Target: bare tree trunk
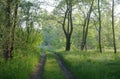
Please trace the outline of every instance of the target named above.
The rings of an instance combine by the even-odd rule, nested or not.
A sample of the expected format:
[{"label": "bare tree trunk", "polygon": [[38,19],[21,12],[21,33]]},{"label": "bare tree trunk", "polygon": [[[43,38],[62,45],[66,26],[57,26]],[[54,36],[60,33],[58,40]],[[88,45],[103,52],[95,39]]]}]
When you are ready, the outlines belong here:
[{"label": "bare tree trunk", "polygon": [[4,39],[3,50],[5,59],[8,60],[10,58],[11,50],[10,52],[11,42],[11,17],[10,19],[11,15],[11,0],[6,0],[6,28],[5,26],[6,32],[4,34]]},{"label": "bare tree trunk", "polygon": [[15,29],[17,24],[17,20],[18,10],[18,0],[16,0],[15,4],[14,17],[14,24],[12,28],[12,37],[11,35],[12,41],[10,51],[11,52],[10,57],[12,58],[13,57],[12,50],[13,52],[15,45],[14,47],[15,37]]},{"label": "bare tree trunk", "polygon": [[[69,14],[70,22],[70,26],[69,37],[69,41],[70,41],[73,30],[73,26],[72,13],[72,4],[70,2],[70,7],[69,11],[70,9]],[[70,51],[71,43],[71,42],[69,42],[69,49]]]},{"label": "bare tree trunk", "polygon": [[[68,24],[67,29],[66,42],[66,51],[69,51],[70,49],[70,37],[69,33],[70,29],[70,14],[69,9],[67,15],[68,19]],[[69,8],[69,6],[67,7]]]},{"label": "bare tree trunk", "polygon": [[85,30],[87,18],[85,18],[83,28],[82,40],[81,45],[81,50],[85,49],[84,48],[84,44],[85,34]]},{"label": "bare tree trunk", "polygon": [[70,49],[70,37],[68,35],[66,38],[66,51],[69,51]]},{"label": "bare tree trunk", "polygon": [[98,0],[98,6],[99,18],[99,31],[98,29],[99,33],[99,49],[102,54],[101,40],[101,17],[100,4],[100,0]]},{"label": "bare tree trunk", "polygon": [[112,25],[113,37],[113,41],[114,51],[115,55],[117,52],[116,45],[115,36],[114,23],[114,0],[112,2]]},{"label": "bare tree trunk", "polygon": [[[84,37],[82,41],[82,45],[81,50],[85,49],[86,45],[86,41],[87,43],[86,39],[87,41],[88,30],[90,19],[91,14],[94,1],[95,0],[93,0],[90,8],[87,16],[86,24],[85,28],[86,26],[85,31],[83,30],[85,32],[83,37]],[[87,49],[87,48],[86,47],[86,49]]]},{"label": "bare tree trunk", "polygon": [[[71,43],[71,37],[73,30],[72,16],[72,2],[71,2],[67,0],[66,2],[67,4],[67,9],[65,13],[63,24],[63,30],[66,37],[66,51],[70,51]],[[68,24],[67,29],[65,29],[66,25],[66,19],[68,19]]]}]

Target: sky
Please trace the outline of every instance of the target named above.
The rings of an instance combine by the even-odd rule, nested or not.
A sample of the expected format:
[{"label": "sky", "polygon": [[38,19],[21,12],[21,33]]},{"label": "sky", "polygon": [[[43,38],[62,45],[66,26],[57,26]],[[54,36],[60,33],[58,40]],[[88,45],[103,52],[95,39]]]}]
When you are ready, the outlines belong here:
[{"label": "sky", "polygon": [[[43,2],[41,6],[41,8],[42,8],[48,11],[49,13],[53,11],[54,7],[54,5],[57,3],[53,2],[56,0],[37,0]],[[115,7],[115,16],[119,16],[120,18],[120,4],[116,6]],[[36,1],[34,0],[27,0],[30,1]],[[112,0],[109,0],[111,4],[112,4],[111,1]]]},{"label": "sky", "polygon": [[[51,10],[52,12],[54,8],[54,3],[55,5],[54,0],[39,0],[43,2],[44,2],[41,6],[41,8],[46,9],[50,14]],[[115,7],[115,16],[119,18],[120,20],[120,4],[116,6]],[[35,24],[36,28],[38,28],[38,26],[39,25]],[[27,0],[30,1],[35,1],[33,0]],[[42,24],[41,23],[41,25],[42,25]],[[40,29],[41,29],[41,28],[40,27]]]},{"label": "sky", "polygon": [[115,7],[115,11],[116,15],[120,14],[120,3],[119,5]]},{"label": "sky", "polygon": [[55,0],[40,0],[46,3],[40,7],[42,7],[42,8],[47,10],[49,12],[53,11],[54,7],[53,5],[55,4],[54,1]]},{"label": "sky", "polygon": [[[57,4],[53,1],[55,0],[41,0],[39,1],[44,2],[41,6],[42,8],[47,10],[49,12],[53,11],[54,7],[54,4]],[[120,4],[117,6],[115,6],[115,13],[116,15],[120,13]],[[30,1],[35,1],[33,0],[27,0]],[[111,1],[112,0],[108,0],[110,1]],[[112,2],[110,2],[110,3],[111,3]]]}]

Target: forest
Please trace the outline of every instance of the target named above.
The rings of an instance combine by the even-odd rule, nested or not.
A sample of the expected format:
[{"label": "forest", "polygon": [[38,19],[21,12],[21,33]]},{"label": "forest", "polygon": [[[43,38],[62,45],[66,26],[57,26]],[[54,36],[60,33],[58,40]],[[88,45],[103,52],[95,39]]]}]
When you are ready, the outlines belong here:
[{"label": "forest", "polygon": [[120,0],[0,0],[0,79],[120,79],[120,29]]}]

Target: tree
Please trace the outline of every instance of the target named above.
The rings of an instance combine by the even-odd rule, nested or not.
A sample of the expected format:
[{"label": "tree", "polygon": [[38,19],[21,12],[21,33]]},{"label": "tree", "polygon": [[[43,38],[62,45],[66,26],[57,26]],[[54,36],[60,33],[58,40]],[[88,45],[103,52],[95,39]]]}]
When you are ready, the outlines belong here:
[{"label": "tree", "polygon": [[[73,28],[72,17],[72,1],[68,0],[65,1],[67,5],[67,7],[64,18],[63,25],[63,30],[66,37],[66,51],[69,51],[70,50],[71,42],[70,43],[72,32],[73,32]],[[65,28],[66,24],[66,18],[68,23],[67,25],[67,28]]]},{"label": "tree", "polygon": [[5,28],[6,32],[4,32],[4,39],[3,50],[5,59],[7,60],[12,57],[11,52],[12,54],[10,47],[11,49],[11,12],[12,14],[11,9],[11,5],[12,1],[10,0],[6,0],[6,27]]},{"label": "tree", "polygon": [[86,39],[87,41],[88,30],[90,19],[91,14],[94,2],[94,0],[92,0],[92,2],[89,10],[86,18],[85,19],[83,27],[83,33],[81,46],[81,50],[83,50],[86,46],[86,41],[87,43]]},{"label": "tree", "polygon": [[3,50],[5,59],[8,60],[8,59],[13,57],[13,52],[12,54],[14,47],[14,39],[15,29],[17,22],[17,14],[18,16],[17,12],[18,8],[19,0],[11,1],[13,0],[6,0],[6,25],[5,30],[3,34],[3,40],[4,38],[3,42],[4,40],[3,45]]},{"label": "tree", "polygon": [[[18,20],[17,22],[18,18],[18,12],[19,0],[15,0],[15,4],[14,13],[14,20],[12,30],[12,31],[11,35],[12,33],[11,38],[11,46],[10,51],[11,53],[14,49],[15,45],[14,46],[15,40],[15,31],[17,24]],[[11,56],[12,56],[12,55],[11,54]]]},{"label": "tree", "polygon": [[102,54],[101,40],[101,15],[100,4],[100,0],[98,0],[98,7],[99,19],[99,31],[98,29],[99,33],[99,49]]},{"label": "tree", "polygon": [[[29,1],[23,0],[25,1],[21,1],[20,6],[21,10],[18,12],[20,12],[19,15],[20,13],[19,18],[20,21],[19,22],[22,30],[21,31],[23,38],[22,36],[24,43],[25,41],[26,47],[29,46],[27,47],[32,46],[30,45],[34,42],[31,40],[37,39],[32,37],[34,36],[32,36],[34,32],[38,32],[37,33],[40,31],[39,27],[41,27],[41,19],[40,21],[41,17],[40,6],[39,4],[40,2],[36,0],[34,1]],[[24,24],[24,28],[23,26]]]},{"label": "tree", "polygon": [[113,41],[114,51],[115,55],[117,51],[116,49],[116,45],[115,36],[114,23],[114,0],[112,0],[112,27],[113,37]]}]

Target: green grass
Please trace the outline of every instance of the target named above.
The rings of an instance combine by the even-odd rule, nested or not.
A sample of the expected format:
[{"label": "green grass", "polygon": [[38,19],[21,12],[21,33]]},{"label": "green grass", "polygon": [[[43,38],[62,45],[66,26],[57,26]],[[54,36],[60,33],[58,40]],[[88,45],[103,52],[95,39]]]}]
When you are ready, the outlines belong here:
[{"label": "green grass", "polygon": [[0,57],[0,79],[29,79],[30,74],[32,73],[35,68],[35,66],[39,61],[40,55],[39,51],[35,50],[31,51],[32,50],[27,51],[27,50],[22,51],[20,50],[16,50],[14,54],[14,58],[13,59],[6,62],[5,62],[3,58]]},{"label": "green grass", "polygon": [[74,51],[72,52],[59,52],[59,54],[63,60],[65,64],[71,71],[76,77],[78,79],[120,79],[120,55],[119,53],[115,55],[114,53],[108,52],[101,54],[97,52],[82,52]]},{"label": "green grass", "polygon": [[65,77],[63,75],[62,71],[61,71],[57,62],[55,58],[52,54],[48,53],[47,56],[47,60],[45,66],[44,72],[43,79],[65,79]]}]

